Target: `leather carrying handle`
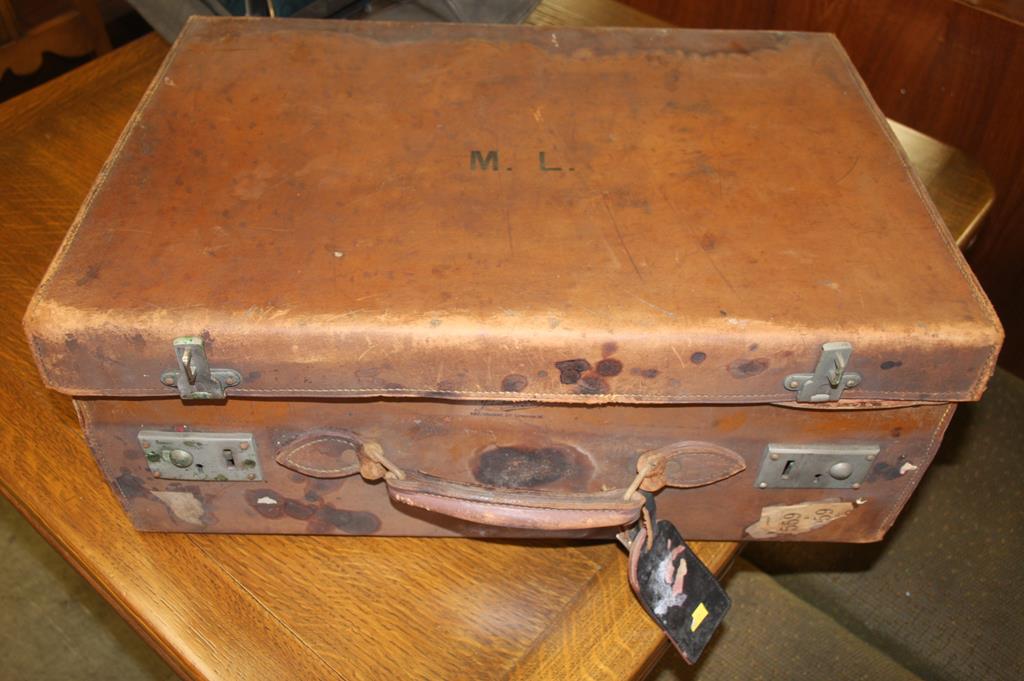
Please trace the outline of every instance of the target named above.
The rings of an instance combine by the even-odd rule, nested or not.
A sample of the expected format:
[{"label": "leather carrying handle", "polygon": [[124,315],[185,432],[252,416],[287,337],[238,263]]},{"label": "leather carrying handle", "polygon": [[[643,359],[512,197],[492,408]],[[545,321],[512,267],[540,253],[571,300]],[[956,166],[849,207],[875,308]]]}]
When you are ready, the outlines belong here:
[{"label": "leather carrying handle", "polygon": [[571,492],[493,487],[441,478],[419,471],[401,469],[386,457],[380,445],[374,442],[363,442],[355,432],[335,429],[319,429],[305,433],[280,450],[276,458],[281,465],[309,476],[320,478],[346,477],[358,473],[368,480],[385,480],[390,498],[397,502],[432,512],[480,524],[536,530],[581,530],[633,524],[639,516],[645,499],[636,490],[656,491],[664,487],[698,487],[729,478],[745,469],[744,459],[732,450],[707,442],[683,441],[643,453],[637,463],[638,476],[630,487],[594,493]]},{"label": "leather carrying handle", "polygon": [[390,497],[395,501],[429,511],[476,523],[504,527],[543,530],[589,529],[632,524],[638,519],[644,502],[643,496],[638,493],[631,494],[629,499],[624,499],[625,489],[594,493],[568,493],[515,489],[500,489],[442,479],[417,471],[405,471],[405,478],[385,477]]},{"label": "leather carrying handle", "polygon": [[400,475],[384,474],[392,500],[429,511],[487,525],[544,530],[588,529],[632,524],[637,520],[644,504],[644,497],[636,491],[638,486],[654,492],[665,486],[680,487],[700,487],[732,477],[746,468],[743,457],[728,448],[706,442],[684,441],[646,452],[637,461],[638,476],[630,487],[595,493],[560,493],[551,491],[496,488],[442,479],[417,471],[402,471]]}]

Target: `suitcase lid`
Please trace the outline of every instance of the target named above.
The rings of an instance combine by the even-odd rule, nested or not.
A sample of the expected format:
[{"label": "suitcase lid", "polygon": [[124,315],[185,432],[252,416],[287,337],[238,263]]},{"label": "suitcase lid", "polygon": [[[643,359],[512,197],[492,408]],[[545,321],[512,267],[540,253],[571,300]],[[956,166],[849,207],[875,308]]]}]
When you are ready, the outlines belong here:
[{"label": "suitcase lid", "polygon": [[76,395],[201,397],[226,386],[229,395],[268,397],[397,396],[571,402],[758,402],[977,399],[992,371],[1002,332],[995,315],[838,42],[827,34],[646,29],[585,29],[194,18],[183,32],[112,153],[26,315],[26,328],[45,379],[54,388]]}]

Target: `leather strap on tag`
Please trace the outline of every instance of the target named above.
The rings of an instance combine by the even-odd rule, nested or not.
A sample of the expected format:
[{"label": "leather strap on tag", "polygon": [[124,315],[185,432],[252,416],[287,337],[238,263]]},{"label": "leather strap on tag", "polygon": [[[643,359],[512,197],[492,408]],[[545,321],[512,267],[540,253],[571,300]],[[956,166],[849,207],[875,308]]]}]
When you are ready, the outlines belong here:
[{"label": "leather strap on tag", "polygon": [[653,494],[643,493],[646,498],[642,520],[631,534],[629,550],[629,582],[637,597],[652,618],[664,631],[687,663],[692,664],[697,661],[730,606],[730,600],[711,572],[689,547],[671,522],[657,519]]}]

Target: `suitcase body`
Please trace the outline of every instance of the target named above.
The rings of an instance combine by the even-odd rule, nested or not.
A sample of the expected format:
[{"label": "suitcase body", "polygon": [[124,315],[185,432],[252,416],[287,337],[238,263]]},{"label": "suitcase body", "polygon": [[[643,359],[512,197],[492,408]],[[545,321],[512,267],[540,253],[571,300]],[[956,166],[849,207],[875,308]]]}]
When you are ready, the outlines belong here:
[{"label": "suitcase body", "polygon": [[[224,406],[202,410],[171,401],[80,400],[79,411],[98,461],[140,530],[503,537],[540,536],[611,537],[618,526],[532,528],[485,524],[420,509],[390,499],[384,480],[370,483],[351,468],[344,477],[319,471],[350,463],[342,454],[354,445],[344,442],[324,447],[324,456],[297,457],[313,468],[314,475],[278,464],[275,457],[289,442],[322,439],[324,424],[343,425],[351,442],[376,442],[404,469],[413,468],[460,483],[589,495],[627,487],[636,475],[637,454],[678,442],[711,442],[740,454],[745,470],[718,482],[686,489],[666,488],[657,494],[659,516],[675,523],[685,537],[724,539],[806,539],[836,541],[868,541],[880,538],[893,521],[933,456],[953,408],[941,405],[822,412],[768,405],[671,406],[662,408],[551,406],[425,401],[351,401],[299,402],[229,399]],[[253,448],[262,463],[260,481],[155,480],[138,437],[141,430],[173,431],[186,423],[196,433],[234,431],[254,434]],[[808,445],[873,443],[881,449],[859,488],[759,488],[756,482],[768,444]],[[763,518],[766,509],[784,509],[778,517]]]},{"label": "suitcase body", "polygon": [[610,537],[640,514],[638,488],[657,493],[658,512],[689,538],[872,541],[883,536],[926,471],[957,402],[980,397],[1002,342],[998,321],[835,39],[815,34],[641,30],[585,30],[196,19],[187,26],[114,151],[25,317],[26,331],[47,384],[73,396],[95,458],[139,529],[165,531],[412,535]]}]

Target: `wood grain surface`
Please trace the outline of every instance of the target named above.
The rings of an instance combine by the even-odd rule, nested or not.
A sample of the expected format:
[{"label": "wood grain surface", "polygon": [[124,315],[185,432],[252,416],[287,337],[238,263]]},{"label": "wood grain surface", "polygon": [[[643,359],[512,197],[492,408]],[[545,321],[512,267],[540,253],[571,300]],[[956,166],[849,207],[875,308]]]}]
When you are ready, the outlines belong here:
[{"label": "wood grain surface", "polygon": [[[0,250],[0,445],[0,489],[50,542],[118,609],[183,676],[202,678],[628,678],[640,676],[664,648],[664,638],[639,606],[626,583],[625,555],[612,544],[472,541],[468,540],[149,534],[134,531],[97,469],[83,440],[69,399],[42,388],[19,324],[29,299],[104,160],[168,48],[159,38],[150,35],[0,107],[0,211],[4,248]],[[698,543],[694,548],[714,570],[725,568],[738,548],[735,544]],[[543,3],[550,16],[569,16],[581,3]],[[617,14],[639,23],[643,15]]]}]

